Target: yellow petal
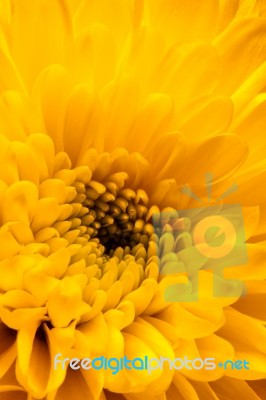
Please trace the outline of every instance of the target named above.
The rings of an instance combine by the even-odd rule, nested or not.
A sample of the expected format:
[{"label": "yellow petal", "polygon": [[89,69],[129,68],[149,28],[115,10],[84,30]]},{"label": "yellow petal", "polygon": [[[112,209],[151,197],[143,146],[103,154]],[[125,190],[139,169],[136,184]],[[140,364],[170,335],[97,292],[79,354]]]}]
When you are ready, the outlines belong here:
[{"label": "yellow petal", "polygon": [[[205,136],[210,135],[214,133],[218,133],[225,132],[229,125],[231,121],[233,114],[233,103],[231,99],[224,97],[219,97],[213,98],[213,97],[204,102],[201,98],[198,106],[195,112],[191,111],[191,104],[189,105],[188,110],[185,110],[187,116],[187,120],[183,124],[179,122],[182,117],[178,115],[175,122],[184,134],[186,138],[192,139]],[[183,109],[182,114],[185,113]]]},{"label": "yellow petal", "polygon": [[97,386],[99,385],[99,371],[90,370],[88,371],[74,371],[70,368],[68,368],[66,377],[63,383],[60,387],[55,393],[51,393],[47,395],[47,400],[69,400],[73,399],[82,400],[84,399],[93,400],[96,398],[93,394],[97,396],[100,390]]},{"label": "yellow petal", "polygon": [[156,328],[169,342],[174,350],[178,347],[179,343],[179,337],[178,333],[174,330],[171,324],[166,321],[164,321],[155,317],[146,316],[142,316],[142,320],[143,319],[150,324]]},{"label": "yellow petal", "polygon": [[19,253],[20,246],[12,234],[9,232],[0,231],[0,240],[1,244],[0,255],[0,259],[1,259],[12,257]]},{"label": "yellow petal", "polygon": [[2,222],[4,223],[12,221],[24,221],[28,222],[31,221],[38,196],[38,191],[36,186],[30,182],[22,181],[14,184],[9,187],[4,195],[2,204],[1,209]]},{"label": "yellow petal", "polygon": [[151,162],[152,174],[157,177],[153,181],[157,181],[175,176],[178,170],[183,167],[184,162],[187,155],[187,145],[185,141],[182,136],[178,134],[173,133],[162,136],[156,143],[153,147]]},{"label": "yellow petal", "polygon": [[6,307],[0,306],[0,313],[2,321],[9,327],[12,329],[16,330],[20,330],[23,326],[27,325],[30,321],[44,321],[48,319],[45,315],[47,311],[47,309],[43,307],[44,308],[34,308],[16,309],[12,311],[11,311]]},{"label": "yellow petal", "polygon": [[[48,65],[54,63],[62,64],[67,63],[72,40],[71,33],[71,28],[69,18],[68,11],[64,4],[58,1],[55,2],[48,7],[46,2],[42,0],[37,0],[33,6],[32,2],[26,0],[22,5],[19,3],[14,3],[11,12],[10,30],[12,45],[12,53],[22,75],[27,85],[31,86],[35,78],[39,71]],[[40,53],[39,48],[47,50]],[[29,55],[25,58],[25,52]]]},{"label": "yellow petal", "polygon": [[152,25],[156,26],[159,30],[164,32],[169,42],[175,43],[184,40],[195,40],[210,39],[214,34],[217,21],[219,3],[216,1],[199,1],[193,0],[187,3],[168,0],[149,0],[150,18]]},{"label": "yellow petal", "polygon": [[28,96],[19,92],[9,90],[1,94],[0,101],[1,119],[0,123],[1,133],[10,139],[24,141],[27,137],[27,135],[35,133],[44,131],[44,126],[41,117],[38,113],[37,108]]},{"label": "yellow petal", "polygon": [[79,319],[82,315],[89,311],[90,307],[86,303],[82,301],[82,295],[81,288],[77,282],[69,276],[63,279],[65,280],[60,281],[56,287],[52,290],[50,292],[48,296],[47,306],[48,308],[48,313],[54,327],[65,327],[73,320]]},{"label": "yellow petal", "polygon": [[236,121],[236,123],[232,128],[242,137],[249,143],[249,150],[250,148],[249,156],[245,164],[245,167],[251,167],[257,163],[265,158],[264,129],[264,121],[266,109],[266,94],[260,94],[253,99],[245,109],[241,116],[241,120]]},{"label": "yellow petal", "polygon": [[[150,148],[152,142],[162,135],[162,133],[166,126],[171,116],[171,113],[173,109],[173,102],[170,96],[163,94],[153,94],[148,98],[136,117],[134,124],[129,134],[127,139],[126,146],[130,151],[138,151],[145,154]],[[141,137],[141,141],[136,141],[136,137]]]},{"label": "yellow petal", "polygon": [[[205,187],[205,174],[210,171],[213,175],[215,180],[224,180],[227,176],[240,167],[240,166],[246,159],[248,151],[248,146],[244,140],[235,135],[224,135],[211,136],[210,138],[200,142],[195,145],[195,150],[188,156],[184,165],[178,176],[184,183],[188,182],[192,185],[203,187]],[[234,153],[230,150],[234,148]]]},{"label": "yellow petal", "polygon": [[11,142],[10,151],[16,161],[17,167],[19,172],[19,176],[20,180],[27,180],[37,184],[39,183],[39,176],[36,162],[34,157],[28,146],[23,143],[14,141]]},{"label": "yellow petal", "polygon": [[34,134],[27,137],[27,142],[35,159],[40,177],[40,181],[42,181],[51,177],[54,171],[54,161],[55,155],[54,144],[52,140],[46,135],[42,134]]},{"label": "yellow petal", "polygon": [[175,101],[176,108],[178,109],[182,108],[193,101],[205,95],[208,95],[215,85],[218,76],[219,66],[219,59],[216,49],[209,44],[205,43],[191,42],[184,42],[176,45],[167,53],[163,61],[158,74],[158,79],[162,78],[162,82],[158,82],[161,86],[163,91],[172,95]]},{"label": "yellow petal", "polygon": [[[130,13],[131,11],[128,2],[124,2],[123,0],[116,0],[112,1],[112,5],[108,0],[91,1],[89,2],[82,0],[74,18],[74,29],[76,35],[83,31],[90,25],[95,22],[100,23],[107,26],[114,35],[117,41],[119,46],[123,45],[125,38],[131,27],[131,17]],[[116,22],[119,21],[119,24]]]},{"label": "yellow petal", "polygon": [[[20,330],[17,340],[18,351],[17,366],[17,375],[19,380],[28,391],[38,398],[44,397],[47,392],[55,389],[63,382],[65,375],[65,370],[62,368],[53,369],[53,362],[55,354],[59,353],[60,347],[54,342],[52,334],[45,325],[39,326],[39,322],[31,320],[27,327]],[[39,364],[41,358],[44,368],[40,370]]]},{"label": "yellow petal", "polygon": [[251,279],[265,279],[266,276],[265,265],[266,260],[265,259],[266,250],[264,245],[247,243],[242,245],[238,246],[238,254],[241,254],[242,251],[247,251],[247,261],[243,265],[231,267],[224,270],[224,277],[227,279],[238,279],[242,280]]},{"label": "yellow petal", "polygon": [[[103,144],[103,138],[99,137],[98,142],[95,141],[94,147],[102,151],[103,147],[107,150],[112,150],[118,147],[124,146],[130,128],[135,120],[135,118],[139,105],[139,82],[125,76],[123,76],[115,80],[110,82],[101,95],[104,117],[101,121],[101,124],[99,128],[98,136],[102,135],[105,139]],[[126,108],[123,107],[123,112],[121,112],[122,108],[122,104],[127,104]],[[115,136],[112,132],[116,132]]]},{"label": "yellow petal", "polygon": [[[91,25],[78,37],[76,45],[75,77],[78,82],[82,81],[94,86],[97,90],[101,90],[105,85],[107,83],[113,79],[115,75],[117,63],[116,44],[113,36],[113,32],[105,25],[98,23]],[[108,63],[108,68],[106,68],[106,63]]]},{"label": "yellow petal", "polygon": [[35,211],[34,216],[31,223],[31,227],[33,231],[34,232],[38,231],[43,228],[51,226],[57,219],[59,215],[59,206],[57,200],[57,199],[51,197],[49,198],[46,197],[39,200],[38,200]]},{"label": "yellow petal", "polygon": [[247,78],[236,90],[232,96],[232,99],[234,103],[236,122],[245,114],[246,109],[250,104],[253,100],[255,96],[259,94],[265,87],[265,80],[266,62],[263,62],[254,72],[250,74]]},{"label": "yellow petal", "polygon": [[[1,77],[0,86],[1,91],[11,89],[16,90],[20,90],[26,93],[26,89],[24,83],[16,66],[12,58],[4,48],[0,48],[0,65],[1,65],[0,69],[1,73],[0,72]],[[1,38],[1,43],[3,39]]]},{"label": "yellow petal", "polygon": [[69,95],[73,85],[69,74],[62,66],[56,65],[51,65],[41,72],[36,80],[33,90],[33,99],[40,110],[46,130],[51,137],[57,151],[62,151],[64,148],[63,134],[66,109]]},{"label": "yellow petal", "polygon": [[73,92],[72,92],[67,105],[63,136],[64,134],[64,149],[70,157],[74,164],[75,164],[79,156],[81,157],[83,153],[92,143],[97,133],[98,114],[97,103],[97,98],[88,85],[83,84],[76,87]]},{"label": "yellow petal", "polygon": [[214,312],[220,311],[217,315],[210,311],[209,315],[201,311],[200,307],[197,307],[197,304],[193,307],[187,303],[186,308],[177,303],[170,305],[167,309],[159,313],[157,317],[171,324],[173,328],[180,338],[185,338],[183,339],[192,338],[196,338],[203,337],[211,333],[220,327],[224,323],[222,311],[219,307],[212,305]]},{"label": "yellow petal", "polygon": [[[250,74],[264,62],[265,57],[266,43],[264,35],[265,27],[265,20],[262,18],[246,18],[248,19],[235,20],[224,33],[221,34],[214,42],[217,48],[222,61],[222,72],[217,89],[217,92],[224,94],[231,94]],[[229,75],[231,79],[227,79]]]},{"label": "yellow petal", "polygon": [[157,284],[154,280],[150,279],[149,280],[145,280],[137,290],[133,291],[125,296],[124,300],[132,302],[135,308],[136,317],[143,313],[151,301],[157,288]]},{"label": "yellow petal", "polygon": [[[102,313],[98,313],[98,315],[90,321],[88,321],[78,326],[78,330],[83,336],[83,340],[80,346],[80,351],[83,351],[84,356],[88,356],[90,353],[97,357],[103,355],[106,351],[109,338],[108,337],[108,327],[104,317]],[[108,315],[106,319],[108,321]]]},{"label": "yellow petal", "polygon": [[38,258],[31,257],[25,256],[19,256],[12,257],[12,259],[6,258],[0,262],[0,271],[1,281],[0,286],[2,290],[6,291],[14,289],[22,289],[24,282],[24,276],[26,272],[34,267],[38,261]]}]

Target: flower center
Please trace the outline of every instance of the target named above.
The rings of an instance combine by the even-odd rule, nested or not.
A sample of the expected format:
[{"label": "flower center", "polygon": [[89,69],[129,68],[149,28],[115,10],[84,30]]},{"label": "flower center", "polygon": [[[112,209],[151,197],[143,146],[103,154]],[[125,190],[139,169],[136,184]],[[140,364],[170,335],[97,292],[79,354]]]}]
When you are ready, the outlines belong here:
[{"label": "flower center", "polygon": [[135,191],[129,188],[122,188],[118,189],[114,182],[100,183],[96,181],[92,181],[86,185],[80,181],[76,181],[74,184],[77,194],[74,203],[79,203],[83,206],[77,216],[81,222],[80,228],[84,227],[83,237],[90,239],[98,239],[100,243],[105,247],[105,253],[111,256],[117,247],[127,248],[131,249],[141,242],[147,250],[150,238],[154,231],[153,226],[147,219],[149,208],[148,204],[149,200],[145,191],[141,189]]}]

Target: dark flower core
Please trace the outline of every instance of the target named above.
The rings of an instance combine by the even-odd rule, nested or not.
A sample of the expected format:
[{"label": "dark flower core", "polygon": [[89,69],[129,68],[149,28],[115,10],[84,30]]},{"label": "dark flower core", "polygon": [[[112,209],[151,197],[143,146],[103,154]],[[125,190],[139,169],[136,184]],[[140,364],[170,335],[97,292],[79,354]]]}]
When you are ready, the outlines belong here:
[{"label": "dark flower core", "polygon": [[77,195],[73,203],[80,203],[81,207],[75,219],[78,225],[80,219],[79,229],[82,229],[82,236],[89,240],[98,239],[100,243],[105,247],[105,254],[112,256],[114,250],[119,247],[132,249],[136,245],[141,243],[147,250],[151,236],[154,232],[153,225],[148,221],[149,205],[148,207],[149,200],[145,191],[141,189],[135,191],[129,188],[118,188],[116,184],[112,181],[101,183],[96,181],[92,181],[87,185],[80,181],[74,183]]}]

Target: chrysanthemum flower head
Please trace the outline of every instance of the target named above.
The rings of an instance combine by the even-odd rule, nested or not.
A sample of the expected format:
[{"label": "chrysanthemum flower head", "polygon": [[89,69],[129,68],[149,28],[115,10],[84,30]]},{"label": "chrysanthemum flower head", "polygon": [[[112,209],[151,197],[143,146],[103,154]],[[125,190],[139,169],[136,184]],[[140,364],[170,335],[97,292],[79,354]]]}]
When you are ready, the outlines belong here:
[{"label": "chrysanthemum flower head", "polygon": [[[0,220],[0,398],[4,400],[84,400],[172,400],[243,399],[256,400],[265,398],[265,309],[261,306],[265,300],[265,212],[266,198],[263,183],[265,179],[265,120],[266,26],[264,1],[199,0],[183,2],[179,0],[5,0],[0,4]],[[159,368],[152,371],[123,369],[116,374],[110,369],[73,370],[69,365],[69,358],[150,358],[185,359],[248,360],[249,369],[216,368],[212,370]],[[237,233],[236,256],[223,272],[209,261],[210,255],[200,253],[193,232],[193,226],[209,208],[214,207],[222,216],[225,209]],[[57,354],[68,359],[64,368],[55,368],[54,361]],[[170,291],[175,287],[183,288],[183,298]],[[222,291],[218,297],[214,289],[216,283]],[[227,190],[236,183],[237,191]]]}]

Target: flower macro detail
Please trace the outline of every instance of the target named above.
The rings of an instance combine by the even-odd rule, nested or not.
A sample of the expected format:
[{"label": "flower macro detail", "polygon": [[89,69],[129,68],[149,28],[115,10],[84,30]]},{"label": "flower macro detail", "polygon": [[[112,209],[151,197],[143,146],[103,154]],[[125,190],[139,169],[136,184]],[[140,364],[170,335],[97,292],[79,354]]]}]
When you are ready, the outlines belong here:
[{"label": "flower macro detail", "polygon": [[[0,373],[0,400],[7,400],[228,400],[232,399],[257,400],[265,398],[266,356],[265,310],[266,246],[265,138],[266,36],[266,4],[264,0],[33,0],[3,0],[0,4]],[[116,373],[109,368],[71,368],[71,359],[155,360],[149,371],[139,368],[122,368]],[[209,231],[205,224],[209,221],[225,221],[225,231]],[[176,362],[174,369],[166,362],[163,369],[155,365],[160,356]],[[228,231],[231,242],[221,253],[220,240]],[[213,247],[207,246],[203,232],[214,241]],[[210,365],[214,358],[217,364],[215,368],[202,368]]]}]

